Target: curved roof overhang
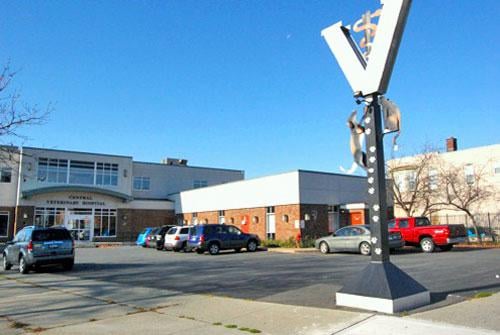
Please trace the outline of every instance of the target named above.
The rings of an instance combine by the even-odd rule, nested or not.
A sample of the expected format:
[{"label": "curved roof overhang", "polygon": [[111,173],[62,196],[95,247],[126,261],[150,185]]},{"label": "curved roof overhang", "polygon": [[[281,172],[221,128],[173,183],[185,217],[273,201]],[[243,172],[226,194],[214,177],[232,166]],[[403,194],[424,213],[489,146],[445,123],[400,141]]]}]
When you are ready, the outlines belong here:
[{"label": "curved roof overhang", "polygon": [[84,186],[71,186],[65,185],[63,186],[53,186],[40,188],[29,190],[22,191],[22,198],[27,199],[37,195],[45,194],[49,193],[66,192],[84,192],[105,195],[113,197],[120,199],[124,202],[128,202],[133,200],[133,197],[124,193],[114,191],[106,189],[94,187]]}]

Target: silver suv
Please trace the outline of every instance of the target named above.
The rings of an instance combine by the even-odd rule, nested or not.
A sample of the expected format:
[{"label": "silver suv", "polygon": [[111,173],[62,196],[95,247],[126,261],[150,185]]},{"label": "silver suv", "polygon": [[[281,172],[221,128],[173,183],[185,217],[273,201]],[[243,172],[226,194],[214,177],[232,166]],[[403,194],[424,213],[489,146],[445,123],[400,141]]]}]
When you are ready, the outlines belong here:
[{"label": "silver suv", "polygon": [[3,261],[2,263],[4,271],[10,270],[13,265],[19,265],[19,272],[25,274],[29,272],[31,268],[36,269],[43,265],[51,265],[58,264],[62,265],[65,270],[71,270],[74,264],[74,242],[68,230],[62,227],[53,227],[47,228],[32,226],[28,226],[19,231],[13,240],[9,242],[3,252]]}]

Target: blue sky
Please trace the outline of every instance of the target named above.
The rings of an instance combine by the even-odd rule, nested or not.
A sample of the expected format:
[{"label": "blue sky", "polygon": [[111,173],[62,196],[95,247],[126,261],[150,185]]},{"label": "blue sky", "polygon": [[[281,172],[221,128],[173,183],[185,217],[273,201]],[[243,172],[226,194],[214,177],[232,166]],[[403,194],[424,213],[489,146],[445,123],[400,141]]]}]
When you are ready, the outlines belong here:
[{"label": "blue sky", "polygon": [[[355,105],[350,88],[328,47],[319,34],[322,29],[340,20],[353,24],[365,9],[376,9],[379,3],[374,0],[300,1],[177,1],[3,1],[0,25],[0,64],[10,60],[13,67],[21,69],[12,87],[20,90],[24,102],[43,106],[51,102],[56,106],[46,125],[25,129],[22,133],[30,138],[24,145],[61,149],[131,155],[137,160],[158,162],[163,157],[183,157],[193,165],[245,169],[247,178],[298,169],[339,172],[339,165],[350,166],[352,160],[348,147],[349,136],[345,121]],[[403,114],[399,154],[413,154],[427,144],[443,148],[445,138],[455,135],[461,148],[500,143],[498,98],[500,72],[500,29],[497,24],[500,5],[498,0],[442,0],[413,2],[387,96],[399,104]],[[386,146],[386,157],[391,157],[391,149]]]}]

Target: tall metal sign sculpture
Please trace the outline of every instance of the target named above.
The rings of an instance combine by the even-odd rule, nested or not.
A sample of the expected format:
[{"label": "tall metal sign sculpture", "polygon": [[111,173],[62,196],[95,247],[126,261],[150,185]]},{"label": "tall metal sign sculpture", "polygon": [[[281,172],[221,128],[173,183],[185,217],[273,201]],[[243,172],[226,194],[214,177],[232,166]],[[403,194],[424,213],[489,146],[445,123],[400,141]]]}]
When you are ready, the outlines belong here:
[{"label": "tall metal sign sculpture", "polygon": [[[353,31],[364,33],[359,48],[351,35],[351,28],[339,22],[323,30],[322,34],[344,73],[353,91],[356,102],[365,104],[363,116],[356,122],[356,112],[352,113],[348,120],[348,126],[351,131],[351,148],[355,163],[367,171],[367,193],[372,234],[371,241],[371,262],[356,278],[345,285],[336,295],[336,305],[353,307],[390,313],[394,313],[430,303],[430,293],[420,284],[403,271],[390,262],[389,253],[387,215],[387,197],[383,140],[384,133],[398,132],[393,141],[394,145],[400,130],[401,116],[399,109],[394,103],[383,96],[386,92],[412,0],[380,0],[382,8],[372,13],[368,11],[354,24]],[[366,137],[366,146],[367,150],[363,151],[363,137]],[[374,20],[378,17],[378,25]]]}]

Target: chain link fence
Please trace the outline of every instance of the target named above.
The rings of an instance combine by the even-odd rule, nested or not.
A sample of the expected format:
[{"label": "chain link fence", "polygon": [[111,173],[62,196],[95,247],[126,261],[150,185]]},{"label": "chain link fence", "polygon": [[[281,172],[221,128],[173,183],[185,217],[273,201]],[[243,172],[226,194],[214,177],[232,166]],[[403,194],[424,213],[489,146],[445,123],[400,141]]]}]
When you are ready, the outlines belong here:
[{"label": "chain link fence", "polygon": [[[480,214],[475,214],[474,217],[478,227],[478,232],[483,241],[500,242],[500,213],[482,213]],[[471,218],[464,214],[453,215],[445,214],[434,214],[430,216],[431,224],[462,224],[466,227],[469,241],[473,242],[477,240],[476,232],[474,230]]]}]

